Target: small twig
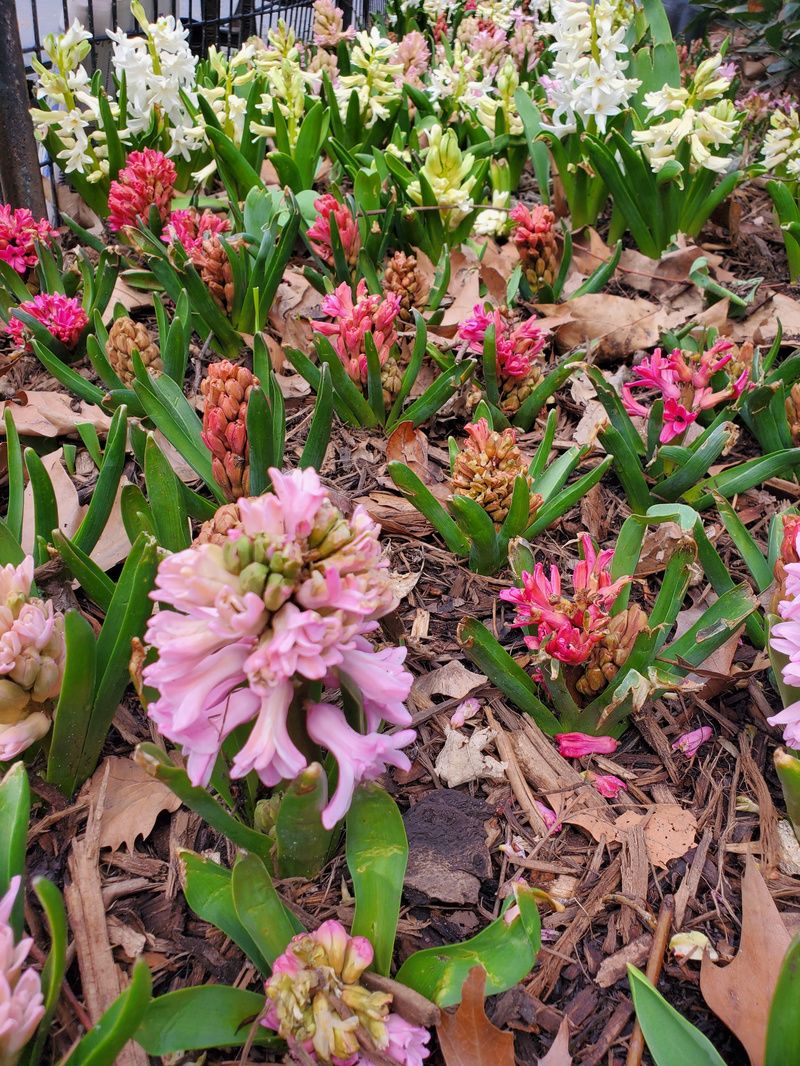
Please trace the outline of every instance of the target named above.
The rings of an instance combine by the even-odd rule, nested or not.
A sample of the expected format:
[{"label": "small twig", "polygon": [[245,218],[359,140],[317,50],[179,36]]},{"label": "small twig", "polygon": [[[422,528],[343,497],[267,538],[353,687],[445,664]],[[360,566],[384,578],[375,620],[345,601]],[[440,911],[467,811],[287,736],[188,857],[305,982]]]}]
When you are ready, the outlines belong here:
[{"label": "small twig", "polygon": [[[662,968],[669,935],[671,930],[674,910],[674,898],[670,895],[666,895],[659,910],[658,917],[646,969],[646,976],[653,985],[657,985]],[[640,1066],[644,1048],[644,1040],[640,1024],[636,1021],[633,1028],[626,1062],[626,1066]]]}]

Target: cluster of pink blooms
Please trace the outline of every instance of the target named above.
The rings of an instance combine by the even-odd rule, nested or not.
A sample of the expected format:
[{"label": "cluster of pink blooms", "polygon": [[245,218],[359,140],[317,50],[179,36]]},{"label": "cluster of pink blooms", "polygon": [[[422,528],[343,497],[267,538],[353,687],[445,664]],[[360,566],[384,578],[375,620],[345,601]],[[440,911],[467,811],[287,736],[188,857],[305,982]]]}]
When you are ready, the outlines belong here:
[{"label": "cluster of pink blooms", "polygon": [[175,210],[169,216],[162,235],[162,241],[170,245],[180,243],[189,255],[202,251],[204,241],[229,231],[231,227],[229,219],[208,209],[201,211],[193,207],[185,209]]},{"label": "cluster of pink blooms", "polygon": [[346,261],[351,266],[357,261],[360,247],[360,236],[357,223],[346,204],[340,203],[332,194],[326,193],[315,200],[314,206],[318,214],[312,225],[308,228],[307,235],[315,253],[329,266],[334,266],[334,258],[330,219],[334,219]]},{"label": "cluster of pink blooms", "polygon": [[536,564],[533,573],[522,572],[523,587],[502,590],[499,597],[516,607],[515,626],[536,626],[536,633],[524,637],[527,646],[565,664],[576,665],[586,662],[595,646],[603,640],[611,620],[610,609],[622,588],[631,579],[625,576],[613,582],[609,570],[613,554],[612,548],[597,553],[590,537],[582,533],[581,540],[583,559],[576,565],[573,576],[573,597],[569,600],[562,595],[561,576],[556,566],[551,566],[549,579],[542,564]]},{"label": "cluster of pink blooms", "polygon": [[60,692],[65,660],[65,649],[62,614],[54,610],[52,602],[31,596],[33,577],[33,559],[28,555],[19,566],[9,564],[0,569],[0,762],[6,762],[20,754],[49,730],[50,720],[44,709]]},{"label": "cluster of pink blooms", "polygon": [[412,30],[402,36],[397,46],[396,61],[403,64],[404,81],[413,86],[422,87],[422,75],[427,71],[430,61],[430,50],[423,34],[417,30]]},{"label": "cluster of pink blooms", "polygon": [[56,232],[46,219],[35,219],[30,211],[24,208],[13,209],[9,204],[0,204],[0,259],[21,275],[25,274],[29,268],[35,266],[37,262],[36,242],[44,244],[51,242],[56,237]]},{"label": "cluster of pink blooms", "polygon": [[[770,647],[787,658],[787,662],[781,668],[782,679],[787,686],[800,689],[800,562],[796,561],[800,556],[800,531],[794,521],[786,524],[781,554],[782,558],[793,560],[783,563],[784,597],[777,605],[777,613],[782,621],[770,628]],[[800,697],[777,714],[767,719],[771,725],[783,727],[783,739],[790,748],[800,749]]]},{"label": "cluster of pink blooms", "polygon": [[426,1029],[409,1023],[400,1015],[389,1010],[393,998],[390,994],[370,991],[359,983],[363,973],[371,965],[374,955],[372,945],[365,937],[351,937],[337,920],[327,920],[314,932],[297,934],[273,964],[271,977],[264,983],[269,1006],[261,1024],[276,1032],[287,1042],[290,1052],[303,1053],[303,1061],[335,1066],[381,1066],[389,1062],[402,1066],[421,1066],[430,1053],[427,1045],[431,1036]]},{"label": "cluster of pink blooms", "polygon": [[[414,730],[380,733],[381,720],[407,727],[412,719],[404,704],[413,678],[404,668],[405,648],[376,649],[364,638],[397,603],[378,541],[379,529],[361,506],[347,519],[335,508],[314,469],[285,473],[269,470],[275,493],[238,501],[239,526],[229,530],[226,544],[202,544],[167,557],[159,567],[153,598],[173,609],[158,611],[148,624],[147,641],[158,653],[158,660],[144,669],[144,682],[160,692],[148,711],[164,735],[184,748],[190,778],[195,785],[207,784],[224,739],[242,723],[255,723],[246,742],[232,761],[231,776],[239,779],[254,770],[269,787],[298,775],[309,763],[290,735],[289,716],[303,725],[310,740],[332,753],[339,766],[337,790],[324,812],[323,823],[330,828],[344,815],[358,782],[377,778],[389,764],[407,770],[411,764],[401,749],[414,741]],[[343,677],[362,693],[367,735],[354,731],[338,706],[306,699],[309,682],[337,687]]]},{"label": "cluster of pink blooms", "polygon": [[666,358],[659,347],[634,368],[636,379],[623,385],[623,401],[626,411],[631,415],[648,418],[650,410],[632,395],[632,388],[655,389],[664,402],[662,428],[659,442],[666,443],[682,435],[701,413],[722,403],[738,398],[748,386],[751,371],[745,367],[735,380],[728,378],[722,388],[714,390],[711,379],[733,359],[733,342],[721,338],[709,349],[699,355],[675,349]]},{"label": "cluster of pink blooms", "polygon": [[10,920],[12,911],[22,880],[17,876],[11,879],[9,889],[0,899],[0,1062],[5,1066],[14,1066],[25,1046],[33,1036],[45,1013],[44,1001],[39,974],[33,968],[23,968],[33,942],[29,937],[16,943]]},{"label": "cluster of pink blooms", "polygon": [[761,90],[753,88],[735,101],[736,110],[746,112],[748,122],[753,123],[766,122],[776,110],[788,115],[796,108],[796,102],[790,93],[777,94],[769,90]]},{"label": "cluster of pink blooms", "polygon": [[314,13],[313,35],[315,44],[320,47],[336,48],[341,41],[351,40],[355,36],[356,30],[353,25],[344,30],[344,11],[335,5],[332,0],[315,0],[313,5]]},{"label": "cluster of pink blooms", "polygon": [[514,327],[498,309],[489,309],[483,304],[476,304],[470,317],[460,325],[458,334],[472,352],[482,355],[487,328],[494,325],[497,369],[500,376],[507,379],[524,379],[532,370],[534,362],[544,349],[546,342],[546,333],[537,324],[533,317]]},{"label": "cluster of pink blooms", "polygon": [[[19,310],[28,314],[46,328],[53,337],[69,349],[73,349],[77,344],[83,331],[89,323],[88,317],[77,297],[69,297],[61,293],[40,293],[32,299],[19,305]],[[26,324],[12,312],[5,329],[17,348],[25,348],[29,345],[30,332]]]},{"label": "cluster of pink blooms", "polygon": [[111,182],[108,200],[109,213],[108,222],[109,228],[115,232],[148,222],[151,207],[155,206],[162,222],[167,220],[174,193],[177,174],[174,163],[158,150],[147,148],[141,151],[131,152],[127,158],[126,165],[119,173],[118,178]]},{"label": "cluster of pink blooms", "polygon": [[329,322],[312,322],[312,329],[330,339],[339,358],[351,379],[356,383],[366,384],[368,373],[365,338],[368,333],[372,336],[381,366],[386,362],[397,339],[395,323],[400,307],[400,299],[395,293],[377,294],[367,294],[366,280],[362,279],[358,282],[355,301],[350,287],[346,282],[339,285],[334,292],[324,297],[321,306],[323,313],[335,321]]}]

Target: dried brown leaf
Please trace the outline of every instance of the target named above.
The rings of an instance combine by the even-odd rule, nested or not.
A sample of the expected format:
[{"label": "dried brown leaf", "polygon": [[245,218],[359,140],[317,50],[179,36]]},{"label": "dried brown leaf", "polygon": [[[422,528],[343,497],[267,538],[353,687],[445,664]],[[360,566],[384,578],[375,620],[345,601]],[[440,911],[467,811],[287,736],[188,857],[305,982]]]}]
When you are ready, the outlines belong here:
[{"label": "dried brown leaf", "polygon": [[555,1040],[546,1054],[538,1062],[538,1066],[572,1066],[573,1059],[569,1051],[569,1018],[564,1017],[559,1027]]},{"label": "dried brown leaf", "polygon": [[700,979],[701,991],[707,1004],[737,1037],[746,1049],[752,1066],[762,1066],[764,1059],[768,1014],[782,962],[790,943],[791,938],[754,859],[748,854],[742,885],[742,930],[739,950],[734,960],[726,966],[715,965],[707,956],[703,957]]},{"label": "dried brown leaf", "polygon": [[654,804],[646,813],[626,811],[613,823],[592,813],[582,811],[567,817],[565,821],[583,828],[597,841],[604,839],[608,842],[621,843],[625,834],[636,825],[642,824],[648,860],[655,866],[666,869],[669,862],[684,855],[694,845],[697,826],[695,815],[676,804]]},{"label": "dried brown leaf", "polygon": [[447,294],[451,302],[445,311],[440,325],[431,328],[436,332],[449,336],[453,336],[457,328],[470,314],[475,304],[480,302],[480,264],[474,253],[457,250],[450,255],[451,273]]},{"label": "dried brown leaf", "polygon": [[800,339],[800,302],[780,293],[776,293],[747,318],[731,323],[730,337],[737,343],[751,339],[755,345],[772,343],[777,333],[778,320],[782,325],[784,341]]},{"label": "dried brown leaf", "polygon": [[137,837],[148,838],[160,813],[176,811],[181,805],[180,801],[167,786],[155,780],[144,770],[130,759],[111,756],[106,759],[82,790],[81,797],[90,803],[94,803],[103,781],[104,774],[108,768],[108,782],[99,835],[99,844],[101,848],[109,847],[116,851],[123,842],[132,853]]},{"label": "dried brown leaf", "polygon": [[475,689],[487,682],[487,676],[467,670],[459,660],[452,660],[441,667],[417,678],[413,684],[409,699],[418,709],[427,709],[433,705],[432,695],[445,696],[452,699],[464,699]]},{"label": "dried brown leaf", "polygon": [[[98,407],[71,399],[68,395],[55,392],[19,392],[13,401],[0,402],[0,417],[4,414],[6,407],[10,407],[16,428],[20,435],[48,438],[76,435],[76,426],[80,423],[89,423],[102,435],[107,433],[111,419]],[[0,435],[5,435],[4,425],[0,421]]]},{"label": "dried brown leaf", "polygon": [[455,1013],[443,1013],[437,1029],[441,1051],[447,1066],[515,1066],[514,1039],[512,1032],[502,1031],[491,1023],[485,1013],[484,1000],[486,973],[482,967],[476,966],[471,969],[462,989],[462,1001]]},{"label": "dried brown leaf", "polygon": [[428,441],[426,436],[421,430],[415,429],[412,422],[402,422],[390,435],[386,444],[386,462],[398,461],[403,463],[411,469],[420,479],[423,483],[428,484],[432,479],[428,461]]},{"label": "dried brown leaf", "polygon": [[153,305],[153,292],[143,291],[135,288],[128,283],[123,276],[118,276],[103,319],[105,324],[108,325],[113,321],[115,305],[119,302],[128,312]]},{"label": "dried brown leaf", "polygon": [[422,537],[430,532],[431,526],[415,507],[406,499],[391,493],[380,491],[376,491],[367,496],[355,499],[353,503],[362,505],[373,520],[379,523],[385,532],[417,537]]},{"label": "dried brown leaf", "polygon": [[633,299],[605,294],[588,294],[570,300],[563,304],[536,304],[536,309],[546,317],[568,313],[572,320],[555,328],[556,344],[560,351],[567,351],[594,341],[593,349],[597,355],[609,360],[623,359],[640,349],[648,348],[658,343],[661,330],[667,323],[667,311],[655,304],[639,298]]}]

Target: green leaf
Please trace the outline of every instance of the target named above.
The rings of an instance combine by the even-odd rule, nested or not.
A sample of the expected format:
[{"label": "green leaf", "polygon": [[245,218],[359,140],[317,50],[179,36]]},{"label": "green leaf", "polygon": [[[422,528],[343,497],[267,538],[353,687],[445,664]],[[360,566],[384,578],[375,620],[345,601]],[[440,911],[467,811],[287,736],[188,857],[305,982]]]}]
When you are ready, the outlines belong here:
[{"label": "green leaf", "polygon": [[396,979],[444,1008],[460,1002],[463,984],[472,968],[480,965],[486,972],[486,995],[495,995],[512,987],[525,977],[534,966],[540,947],[540,921],[535,893],[522,884],[514,889],[520,913],[509,922],[506,916],[513,900],[509,898],[501,916],[472,938],[464,942],[422,950],[409,957],[397,972]]},{"label": "green leaf", "polygon": [[242,1047],[253,1036],[253,1044],[257,1046],[281,1046],[275,1035],[256,1022],[264,1012],[264,995],[242,989],[219,985],[203,985],[183,989],[160,996],[151,1002],[135,1035],[135,1039],[150,1056],[164,1056],[179,1052],[214,1048]]},{"label": "green leaf", "polygon": [[269,973],[269,963],[237,916],[234,904],[232,886],[232,872],[218,863],[187,850],[180,850],[178,856],[183,874],[184,892],[187,902],[197,916],[220,929],[241,948],[262,974]]},{"label": "green leaf", "polygon": [[444,540],[449,550],[459,556],[466,557],[470,550],[470,543],[452,518],[414,472],[404,464],[393,460],[387,465],[388,472],[398,489],[406,495],[416,508],[434,527]]},{"label": "green leaf", "polygon": [[143,960],[139,958],[134,966],[130,983],[105,1012],[98,1023],[84,1037],[63,1062],[63,1066],[110,1066],[117,1061],[117,1056],[139,1028],[150,1000],[152,984],[150,972]]},{"label": "green leaf", "polygon": [[322,869],[330,849],[333,831],[323,828],[321,817],[328,800],[328,778],[321,764],[314,761],[290,783],[281,799],[275,823],[276,859],[276,872],[281,878],[290,877],[312,878]]},{"label": "green leaf", "polygon": [[359,786],[354,795],[346,820],[346,853],[347,863],[353,882],[356,904],[351,933],[366,937],[374,948],[375,956],[372,968],[386,976],[390,970],[399,915],[403,883],[408,857],[408,843],[402,818],[395,802],[384,789],[373,783],[366,783]]},{"label": "green leaf", "polygon": [[126,456],[127,436],[127,410],[123,405],[115,412],[110,424],[107,442],[99,475],[93,491],[88,509],[72,539],[76,547],[87,554],[91,552],[99,540],[111,514],[117,494]]},{"label": "green leaf", "polygon": [[400,415],[401,420],[411,422],[414,427],[420,426],[435,414],[470,379],[476,364],[473,360],[465,360],[450,367],[438,376],[422,395],[412,402]]},{"label": "green leaf", "polygon": [[333,405],[333,390],[329,368],[324,364],[320,370],[316,401],[308,434],[299,463],[300,469],[312,468],[319,470],[325,457],[332,429]]},{"label": "green leaf", "polygon": [[800,1044],[800,1012],[797,1008],[800,1001],[800,937],[796,934],[784,958],[770,1008],[766,1041],[766,1053],[764,1066],[785,1066],[792,1061]]},{"label": "green leaf", "polygon": [[232,887],[234,906],[239,920],[270,965],[283,953],[292,937],[303,930],[302,925],[280,899],[264,862],[254,853],[238,857],[234,867],[232,877]]},{"label": "green leaf", "polygon": [[629,964],[628,975],[637,1017],[645,1040],[656,1066],[725,1066],[724,1061],[707,1038],[668,1003],[640,971]]},{"label": "green leaf", "polygon": [[169,552],[178,552],[189,547],[191,543],[191,533],[189,521],[180,491],[180,486],[171,464],[158,445],[153,434],[148,432],[145,448],[145,458],[144,471],[151,508],[151,513],[159,544]]},{"label": "green leaf", "polygon": [[54,713],[52,734],[47,769],[47,780],[70,798],[74,792],[79,774],[82,755],[92,711],[97,666],[96,645],[93,627],[78,610],[70,610],[65,614],[64,629],[66,651],[65,670],[58,702]]},{"label": "green leaf", "polygon": [[24,470],[22,452],[18,433],[14,421],[11,406],[7,405],[4,414],[4,420],[6,432],[8,487],[8,500],[5,520],[9,531],[14,538],[19,542],[22,532],[24,489]]},{"label": "green leaf", "polygon": [[[12,878],[24,874],[28,823],[30,815],[30,791],[28,778],[24,763],[20,760],[12,765],[0,782],[0,896],[7,892]],[[19,891],[11,915],[11,924],[17,940],[22,936],[24,892]]]},{"label": "green leaf", "polygon": [[68,936],[67,918],[62,896],[56,885],[44,878],[35,878],[33,885],[34,891],[45,913],[50,940],[50,949],[42,973],[42,990],[44,997],[45,1012],[34,1039],[23,1052],[22,1066],[36,1066],[42,1061],[41,1057],[60,996],[65,971]]},{"label": "green leaf", "polygon": [[59,526],[57,501],[51,479],[38,454],[31,447],[24,450],[24,458],[33,493],[34,507],[34,528],[35,538],[33,556],[36,566],[42,565],[48,558],[45,545],[50,542],[53,529]]},{"label": "green leaf", "polygon": [[540,728],[550,736],[562,731],[562,725],[538,697],[533,681],[487,629],[477,619],[465,618],[460,624],[457,631],[457,641],[470,659],[515,705],[518,709],[531,716]]}]

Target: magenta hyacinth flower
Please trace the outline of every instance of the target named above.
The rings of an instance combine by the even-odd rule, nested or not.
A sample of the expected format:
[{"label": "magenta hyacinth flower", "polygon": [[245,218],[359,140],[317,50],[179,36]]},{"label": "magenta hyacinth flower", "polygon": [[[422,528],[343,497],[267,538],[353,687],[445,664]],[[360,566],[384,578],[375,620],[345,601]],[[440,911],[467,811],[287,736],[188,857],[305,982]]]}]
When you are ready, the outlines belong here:
[{"label": "magenta hyacinth flower", "polygon": [[[31,300],[21,303],[18,309],[28,314],[47,329],[54,338],[71,350],[75,347],[89,321],[88,317],[77,297],[69,297],[61,293],[40,293]],[[30,331],[25,323],[12,312],[5,329],[17,348],[29,348]]]},{"label": "magenta hyacinth flower", "polygon": [[604,797],[610,799],[616,799],[620,792],[628,790],[628,786],[623,780],[616,776],[611,774],[597,774],[589,771],[584,775],[586,780],[591,783],[598,793]]},{"label": "magenta hyacinth flower", "polygon": [[38,259],[35,243],[48,244],[56,238],[56,232],[46,219],[35,219],[27,208],[13,208],[7,204],[0,204],[0,260],[5,262],[20,275],[26,274],[28,269],[36,265]]},{"label": "magenta hyacinth flower", "polygon": [[33,942],[29,937],[16,943],[10,921],[12,909],[20,888],[21,880],[18,876],[11,879],[9,889],[0,900],[0,1065],[5,1066],[15,1066],[25,1046],[33,1036],[45,1012],[44,1001],[39,974],[33,969],[24,965]]},{"label": "magenta hyacinth flower", "polygon": [[528,376],[546,344],[546,332],[537,325],[535,319],[531,318],[513,328],[510,322],[498,309],[488,310],[485,304],[475,304],[471,317],[461,324],[458,331],[459,338],[466,343],[470,351],[479,355],[483,353],[486,331],[491,326],[495,326],[495,342],[497,369],[501,378],[521,380]]},{"label": "magenta hyacinth flower", "polygon": [[395,321],[400,309],[400,299],[395,293],[377,294],[368,294],[365,279],[358,281],[355,303],[349,286],[345,281],[323,299],[321,306],[323,313],[335,321],[330,322],[314,321],[311,326],[316,332],[329,337],[338,356],[349,376],[355,383],[366,384],[368,373],[365,340],[366,333],[372,334],[380,365],[385,364],[397,339]]},{"label": "magenta hyacinth flower", "polygon": [[614,753],[618,746],[618,741],[610,736],[592,736],[578,732],[556,734],[554,738],[558,746],[559,754],[567,758],[578,758],[593,754],[600,754],[609,755]]},{"label": "magenta hyacinth flower", "polygon": [[[169,556],[160,564],[153,598],[173,610],[159,610],[149,621],[146,640],[159,657],[143,671],[144,682],[160,693],[147,712],[165,736],[183,748],[193,784],[206,785],[223,742],[239,725],[253,722],[251,733],[232,761],[231,776],[239,779],[254,770],[268,787],[297,776],[309,762],[290,734],[289,719],[332,753],[339,763],[338,787],[322,818],[330,829],[346,811],[357,783],[377,777],[389,765],[409,769],[409,758],[399,750],[413,741],[414,731],[404,728],[393,734],[379,732],[384,722],[406,728],[412,720],[405,705],[412,679],[404,667],[405,648],[375,649],[365,637],[376,629],[378,619],[396,607],[386,560],[382,558],[377,526],[361,506],[346,519],[331,502],[314,469],[285,473],[270,471],[274,493],[238,501],[239,524],[229,531],[226,544],[203,544]],[[356,733],[338,708],[314,700],[311,687],[338,688],[343,681],[361,691],[367,735]]]},{"label": "magenta hyacinth flower", "polygon": [[190,257],[203,250],[204,241],[229,232],[231,227],[229,219],[208,209],[201,212],[195,207],[185,209],[175,210],[170,214],[161,237],[162,241],[169,245],[180,243]]},{"label": "magenta hyacinth flower", "polygon": [[133,152],[128,155],[125,167],[120,170],[117,179],[111,182],[108,200],[109,213],[108,224],[110,231],[117,232],[130,227],[134,228],[141,222],[147,224],[151,207],[155,207],[161,220],[166,222],[174,195],[177,176],[175,164],[160,151],[150,148]]},{"label": "magenta hyacinth flower", "polygon": [[700,746],[710,740],[714,735],[712,727],[704,726],[683,734],[672,743],[672,749],[679,751],[691,758],[696,754]]},{"label": "magenta hyacinth flower", "polygon": [[335,221],[343,253],[348,264],[352,266],[358,257],[360,246],[360,236],[357,223],[346,204],[341,203],[331,194],[325,194],[314,200],[314,207],[317,212],[317,217],[307,231],[307,236],[315,253],[329,266],[334,266],[334,258],[331,227],[331,217]]}]

